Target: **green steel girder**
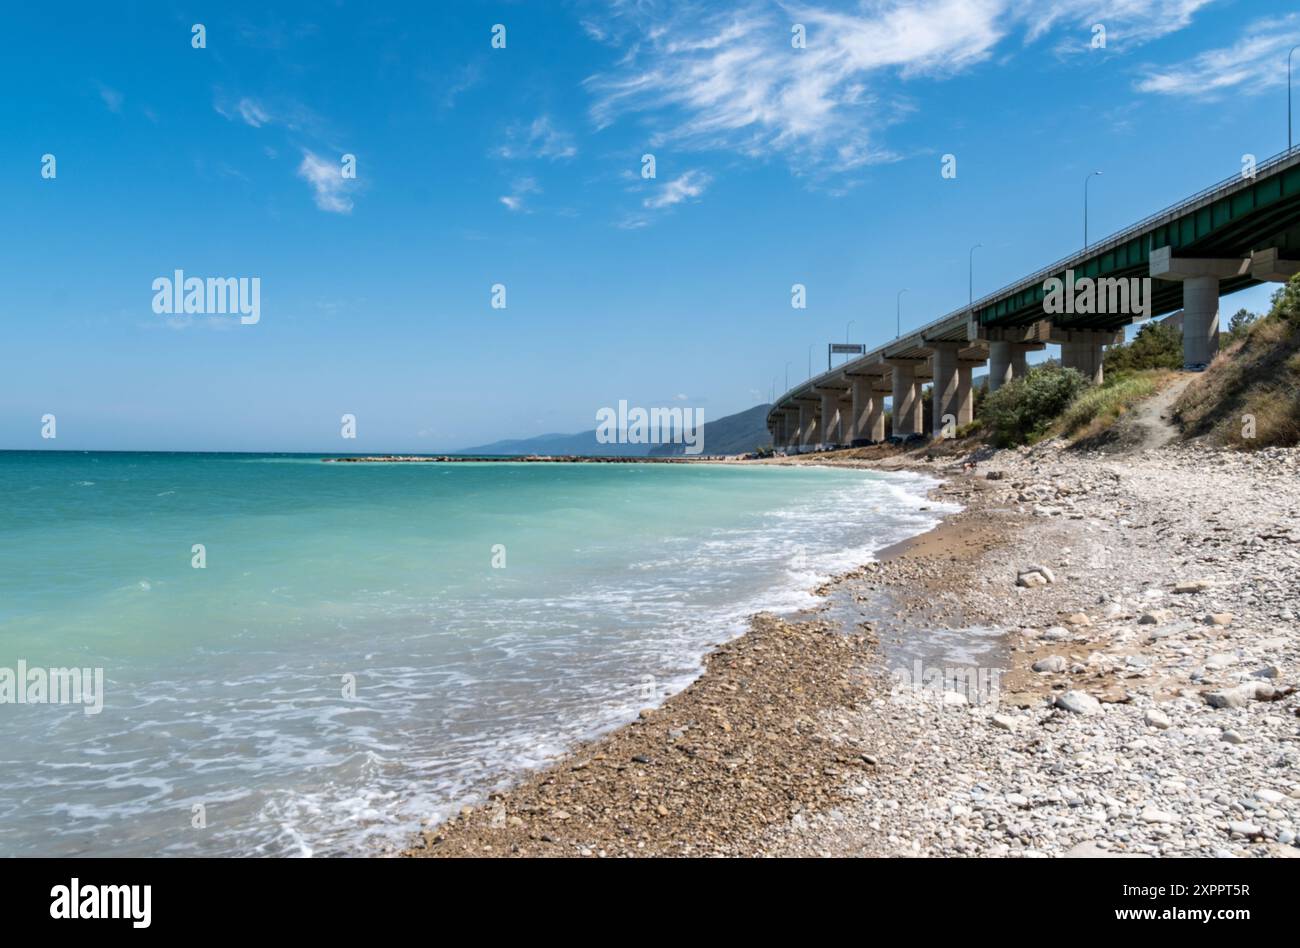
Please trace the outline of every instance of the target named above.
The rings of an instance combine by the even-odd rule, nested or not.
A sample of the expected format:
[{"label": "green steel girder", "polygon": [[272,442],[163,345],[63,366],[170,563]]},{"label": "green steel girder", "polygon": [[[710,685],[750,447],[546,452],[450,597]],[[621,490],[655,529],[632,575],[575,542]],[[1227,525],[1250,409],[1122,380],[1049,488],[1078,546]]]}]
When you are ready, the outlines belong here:
[{"label": "green steel girder", "polygon": [[[1234,192],[1171,220],[1144,230],[1094,256],[1084,257],[1072,268],[1076,278],[1139,278],[1148,277],[1150,249],[1169,245],[1186,257],[1245,257],[1251,252],[1274,247],[1286,250],[1300,249],[1300,166],[1293,166],[1243,186]],[[1043,318],[1044,287],[1039,283],[1004,296],[975,312],[978,323],[987,327],[1024,326]],[[1052,322],[1064,328],[1117,329],[1132,321],[1124,314],[1064,315],[1053,315]],[[1182,286],[1175,281],[1152,280],[1152,316],[1179,310],[1182,304]],[[1221,281],[1221,292],[1230,293],[1258,282],[1247,276]],[[1065,269],[1053,275],[1064,281]]]}]

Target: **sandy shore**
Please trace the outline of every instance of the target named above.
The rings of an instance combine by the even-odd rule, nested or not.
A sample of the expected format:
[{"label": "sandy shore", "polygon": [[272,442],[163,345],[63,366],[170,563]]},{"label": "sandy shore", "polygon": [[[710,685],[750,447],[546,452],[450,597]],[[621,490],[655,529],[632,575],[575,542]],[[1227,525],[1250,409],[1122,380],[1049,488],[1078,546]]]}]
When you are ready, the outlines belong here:
[{"label": "sandy shore", "polygon": [[[1027,452],[897,456],[880,450],[794,461],[913,468],[945,479],[934,497],[963,504],[964,512],[824,587],[825,609],[790,621],[758,615],[748,633],[708,655],[705,675],[670,701],[456,818],[424,831],[405,856],[830,855],[1300,855],[1295,843],[1300,809],[1300,742],[1292,684],[1300,667],[1300,540],[1285,523],[1300,523],[1300,455],[1293,451],[1250,457],[1171,449],[1116,458],[1081,456],[1049,445]],[[971,672],[945,689],[891,675],[908,651],[925,656],[902,669]],[[1020,580],[1034,566],[1051,581]]]}]

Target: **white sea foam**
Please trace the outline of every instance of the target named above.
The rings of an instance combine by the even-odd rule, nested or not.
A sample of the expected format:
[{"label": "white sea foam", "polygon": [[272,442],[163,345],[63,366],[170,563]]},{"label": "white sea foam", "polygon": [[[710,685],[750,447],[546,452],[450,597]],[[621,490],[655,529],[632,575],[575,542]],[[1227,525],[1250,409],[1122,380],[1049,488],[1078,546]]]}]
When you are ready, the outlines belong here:
[{"label": "white sea foam", "polygon": [[[834,471],[717,471],[660,468],[559,471],[507,465],[512,492],[548,477],[575,494],[547,513],[509,510],[510,568],[456,571],[458,548],[427,548],[435,514],[401,507],[391,521],[377,503],[363,519],[346,510],[335,519],[290,520],[301,488],[277,512],[272,538],[288,538],[255,563],[244,550],[229,564],[239,533],[211,542],[208,571],[191,574],[186,553],[173,575],[128,560],[98,611],[66,620],[68,628],[89,628],[95,615],[122,615],[131,630],[150,629],[149,647],[109,665],[114,688],[99,725],[28,715],[7,751],[0,777],[0,812],[10,830],[0,854],[96,851],[107,855],[208,854],[324,855],[365,852],[403,844],[423,820],[442,818],[470,800],[661,702],[697,677],[707,648],[742,633],[753,612],[793,613],[818,603],[810,590],[837,573],[863,564],[878,550],[931,528],[949,508],[925,498],[934,481],[916,475]],[[469,473],[456,465],[299,466],[323,482],[411,484],[411,494],[457,490]],[[724,492],[730,507],[695,506],[677,522],[674,505],[727,478],[743,478],[742,487]],[[626,526],[628,491],[642,491],[665,510]],[[569,477],[621,485],[583,507]],[[497,500],[459,508],[465,516],[499,516]],[[192,806],[206,808],[206,829],[190,827]],[[356,676],[356,698],[342,697],[342,675]],[[498,527],[489,524],[474,545],[484,551]],[[189,549],[189,529],[175,531],[177,550]],[[186,497],[205,494],[176,475],[166,485],[185,483]]]}]

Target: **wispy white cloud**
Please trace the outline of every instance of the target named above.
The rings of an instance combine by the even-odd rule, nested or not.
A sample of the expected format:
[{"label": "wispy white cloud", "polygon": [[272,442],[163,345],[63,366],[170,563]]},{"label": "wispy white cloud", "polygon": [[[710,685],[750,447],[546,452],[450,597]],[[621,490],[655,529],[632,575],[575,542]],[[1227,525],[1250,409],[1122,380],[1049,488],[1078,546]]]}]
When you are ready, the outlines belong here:
[{"label": "wispy white cloud", "polygon": [[505,159],[547,159],[554,160],[571,158],[577,154],[577,149],[570,134],[556,127],[549,116],[543,115],[526,124],[511,125],[506,131],[504,142],[495,149],[494,154]]},{"label": "wispy white cloud", "polygon": [[597,42],[602,43],[609,41],[610,37],[604,28],[594,20],[590,19],[584,19],[580,21],[580,25],[589,38]]},{"label": "wispy white cloud", "polygon": [[249,125],[256,128],[266,124],[272,119],[266,111],[257,101],[247,98],[243,98],[238,101],[237,107],[240,117]]},{"label": "wispy white cloud", "polygon": [[[875,3],[856,15],[807,5],[785,7],[760,1],[738,12],[702,13],[697,6],[680,6],[667,16],[643,16],[640,35],[621,68],[586,80],[594,99],[592,118],[603,128],[630,111],[649,114],[659,129],[651,138],[653,148],[668,143],[694,148],[735,150],[750,156],[782,154],[803,171],[817,167],[845,170],[894,157],[872,141],[874,131],[896,120],[905,107],[882,103],[867,83],[887,72],[901,77],[949,75],[986,59],[1004,34],[1006,0],[928,0],[915,4]],[[802,23],[807,34],[806,49],[791,47],[791,24]]]},{"label": "wispy white cloud", "polygon": [[1300,14],[1293,13],[1283,17],[1256,21],[1246,26],[1239,37],[1231,46],[1205,51],[1184,62],[1161,67],[1148,67],[1143,78],[1136,84],[1139,91],[1157,94],[1211,99],[1230,93],[1234,95],[1254,95],[1283,85],[1287,79],[1283,63],[1289,49],[1300,42]]},{"label": "wispy white cloud", "polygon": [[[1087,47],[1093,22],[1107,25],[1108,46],[1131,47],[1188,26],[1196,12],[1213,0],[859,0],[847,9],[796,0],[752,0],[739,10],[723,11],[690,1],[645,3],[615,1],[602,21],[583,24],[592,39],[617,37],[626,54],[615,67],[586,79],[593,122],[602,128],[634,115],[648,126],[651,146],[730,151],[757,158],[779,156],[798,173],[823,177],[898,158],[881,133],[913,111],[905,83],[921,78],[944,80],[991,62],[1006,38],[1016,36],[1029,43],[1044,40]],[[791,27],[802,23],[806,32],[806,48],[792,47]]]},{"label": "wispy white cloud", "polygon": [[1183,29],[1190,25],[1197,12],[1216,0],[1018,0],[1016,13],[1024,18],[1027,24],[1026,41],[1033,42],[1054,31],[1060,40],[1059,49],[1087,50],[1092,40],[1091,27],[1098,23],[1105,27],[1107,48],[1114,50],[1134,47]]},{"label": "wispy white cloud", "polygon": [[534,178],[530,177],[515,179],[511,189],[511,193],[500,197],[499,201],[510,210],[517,212],[525,209],[525,195],[541,193],[541,189]]},{"label": "wispy white cloud", "polygon": [[481,80],[481,68],[476,64],[470,64],[461,69],[454,80],[447,85],[441,99],[441,106],[449,110],[454,107],[457,99],[464,93],[475,87]]},{"label": "wispy white cloud", "polygon": [[641,182],[642,186],[634,189],[646,195],[641,200],[641,207],[624,215],[616,224],[622,229],[633,230],[649,226],[662,214],[681,204],[700,198],[713,180],[711,175],[698,169],[690,169],[673,179],[660,183],[656,181]]},{"label": "wispy white cloud", "polygon": [[124,97],[122,93],[102,83],[98,83],[98,89],[99,95],[107,108],[114,113],[120,113],[124,101]]},{"label": "wispy white cloud", "polygon": [[313,190],[316,206],[322,210],[335,213],[350,213],[353,207],[353,202],[348,192],[354,179],[347,179],[342,176],[341,165],[324,159],[313,152],[304,149],[303,159],[297,170],[297,174],[310,185]]},{"label": "wispy white cloud", "polygon": [[329,141],[337,139],[339,135],[332,125],[305,104],[290,97],[279,96],[270,102],[263,98],[248,96],[233,97],[219,88],[214,91],[213,109],[228,121],[237,121],[257,129],[279,127],[294,133],[308,136],[319,141]]},{"label": "wispy white cloud", "polygon": [[260,128],[269,124],[273,121],[272,115],[262,103],[255,99],[248,97],[243,97],[232,103],[219,98],[213,104],[214,109],[225,118],[232,121],[237,119],[254,128]]},{"label": "wispy white cloud", "polygon": [[690,170],[659,187],[656,193],[643,200],[643,206],[648,209],[655,210],[667,208],[702,195],[711,181],[711,176],[698,170]]}]

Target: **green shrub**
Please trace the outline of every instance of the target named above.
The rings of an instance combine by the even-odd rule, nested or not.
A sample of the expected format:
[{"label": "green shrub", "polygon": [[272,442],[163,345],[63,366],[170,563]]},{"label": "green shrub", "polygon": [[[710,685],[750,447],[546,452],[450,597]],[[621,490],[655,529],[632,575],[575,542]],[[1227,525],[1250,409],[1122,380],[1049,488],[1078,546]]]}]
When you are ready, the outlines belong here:
[{"label": "green shrub", "polygon": [[1229,320],[1227,332],[1221,336],[1222,342],[1221,346],[1225,346],[1245,336],[1249,331],[1251,325],[1259,319],[1259,315],[1241,307]]},{"label": "green shrub", "polygon": [[1038,366],[1020,379],[1013,380],[987,396],[982,403],[982,421],[989,428],[994,445],[1002,447],[1031,443],[1041,437],[1048,427],[1086,387],[1087,382],[1078,371],[1051,366]]},{"label": "green shrub", "polygon": [[1144,324],[1130,342],[1107,348],[1104,357],[1105,372],[1110,373],[1116,371],[1140,371],[1156,369],[1182,369],[1183,363],[1182,332],[1170,325],[1153,321]]},{"label": "green shrub", "polygon": [[1283,320],[1292,323],[1300,322],[1300,273],[1290,279],[1287,284],[1275,291],[1271,299],[1271,309],[1268,317]]}]

